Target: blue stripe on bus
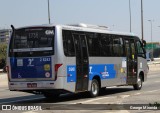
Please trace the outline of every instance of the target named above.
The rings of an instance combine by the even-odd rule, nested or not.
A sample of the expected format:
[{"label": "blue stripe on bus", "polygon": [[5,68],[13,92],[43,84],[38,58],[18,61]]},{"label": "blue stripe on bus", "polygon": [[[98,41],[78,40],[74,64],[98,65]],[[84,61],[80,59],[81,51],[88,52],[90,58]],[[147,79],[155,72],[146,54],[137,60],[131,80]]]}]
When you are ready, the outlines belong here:
[{"label": "blue stripe on bus", "polygon": [[76,82],[76,66],[74,65],[68,65],[67,68],[67,82]]},{"label": "blue stripe on bus", "polygon": [[[101,80],[106,79],[112,79],[116,78],[116,70],[114,68],[114,64],[93,64],[89,65],[89,80],[92,80],[95,75],[98,75],[99,76]],[[76,82],[76,66],[74,65],[68,65],[67,68],[67,82]]]}]

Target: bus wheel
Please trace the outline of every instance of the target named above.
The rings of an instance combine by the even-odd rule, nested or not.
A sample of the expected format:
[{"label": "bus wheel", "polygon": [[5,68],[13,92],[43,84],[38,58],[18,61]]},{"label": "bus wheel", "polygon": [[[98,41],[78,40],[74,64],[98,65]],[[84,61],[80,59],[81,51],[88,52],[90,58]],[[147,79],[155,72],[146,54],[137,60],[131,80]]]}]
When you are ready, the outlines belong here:
[{"label": "bus wheel", "polygon": [[93,79],[91,84],[91,88],[90,93],[91,97],[95,97],[99,95],[99,84],[97,80],[95,79]]},{"label": "bus wheel", "polygon": [[142,79],[141,74],[138,78],[138,82],[137,83],[133,85],[134,90],[140,90],[142,87]]}]

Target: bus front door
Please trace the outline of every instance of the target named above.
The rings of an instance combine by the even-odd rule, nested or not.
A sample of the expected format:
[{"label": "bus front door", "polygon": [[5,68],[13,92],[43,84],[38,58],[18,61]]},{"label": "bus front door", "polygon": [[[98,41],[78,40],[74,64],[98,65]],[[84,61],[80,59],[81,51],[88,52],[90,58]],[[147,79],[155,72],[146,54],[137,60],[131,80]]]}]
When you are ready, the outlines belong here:
[{"label": "bus front door", "polygon": [[125,39],[125,47],[127,59],[127,84],[136,84],[137,82],[137,55],[135,49],[136,51],[135,46],[135,44],[133,39]]},{"label": "bus front door", "polygon": [[75,91],[77,92],[81,91],[85,91],[88,90],[89,74],[89,65],[88,54],[88,50],[86,40],[86,36],[82,34],[83,35],[79,34],[73,34],[75,47],[76,59],[76,84]]}]

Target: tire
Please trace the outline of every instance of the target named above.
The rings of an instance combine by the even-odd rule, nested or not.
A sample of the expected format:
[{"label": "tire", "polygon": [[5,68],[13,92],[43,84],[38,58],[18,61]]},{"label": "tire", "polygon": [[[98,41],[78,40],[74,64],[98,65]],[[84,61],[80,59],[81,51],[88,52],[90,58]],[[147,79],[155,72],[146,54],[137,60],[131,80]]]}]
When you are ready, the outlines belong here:
[{"label": "tire", "polygon": [[99,91],[100,89],[98,81],[95,79],[93,79],[91,85],[90,95],[91,97],[95,97],[99,95]]},{"label": "tire", "polygon": [[142,79],[141,74],[138,78],[138,80],[137,84],[134,84],[133,86],[134,90],[140,90],[142,87]]}]

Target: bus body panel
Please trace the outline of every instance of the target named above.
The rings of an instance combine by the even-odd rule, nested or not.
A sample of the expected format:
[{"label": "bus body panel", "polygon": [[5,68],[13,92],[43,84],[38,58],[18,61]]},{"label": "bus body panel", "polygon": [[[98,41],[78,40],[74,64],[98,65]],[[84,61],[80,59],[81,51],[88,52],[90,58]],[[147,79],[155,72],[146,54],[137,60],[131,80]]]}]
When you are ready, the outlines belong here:
[{"label": "bus body panel", "polygon": [[[98,73],[101,75],[102,75],[103,71],[102,73],[100,73],[102,70],[106,71],[104,70],[107,70],[109,71],[107,77],[103,76],[99,77],[101,78],[101,87],[105,87],[115,85],[121,85],[126,84],[126,69],[125,65],[124,67],[121,65],[124,65],[123,60],[121,60],[125,58],[111,57],[107,57],[107,59],[104,57],[91,57],[90,60],[89,59],[91,65],[94,64],[100,64],[104,67],[100,67],[99,65],[99,68],[103,68],[101,69],[100,69]],[[106,69],[105,68],[105,66],[102,65],[110,66],[107,68],[106,66]],[[94,76],[93,74],[92,76]],[[91,78],[90,80],[92,80]]]},{"label": "bus body panel", "polygon": [[138,72],[137,76],[139,76],[141,71],[142,72],[144,73],[144,81],[148,80],[147,79],[147,75],[148,71],[149,71],[147,66],[145,66],[149,64],[147,64],[147,60],[143,58],[139,57],[138,58]]},{"label": "bus body panel", "polygon": [[[127,78],[126,67],[127,65],[125,64],[124,68],[123,66],[124,64],[122,59],[126,59],[124,58],[118,58],[117,57],[115,61],[114,59],[116,58],[111,58],[108,57],[106,61],[106,58],[90,57],[89,60],[90,63],[89,68],[90,68],[89,73],[89,81],[88,90],[90,90],[90,88],[91,82],[94,77],[95,76],[99,76],[99,77],[101,81],[101,87],[113,86],[118,85],[126,85],[126,76]],[[68,62],[66,66],[66,67],[68,66],[72,68],[68,69],[64,69],[67,71],[65,72],[67,75],[65,83],[64,88],[64,89],[68,90],[72,92],[74,92],[75,91],[76,77],[77,76],[75,71],[76,67],[75,62],[75,57],[69,58],[68,56],[66,59],[66,62]],[[120,63],[117,63],[118,62]]]},{"label": "bus body panel", "polygon": [[76,58],[74,57],[66,57],[65,60],[65,64],[64,69],[65,73],[64,88],[65,89],[72,92],[75,92],[75,88],[76,82],[75,81],[76,77],[75,68],[76,64],[75,66],[76,62]]}]

